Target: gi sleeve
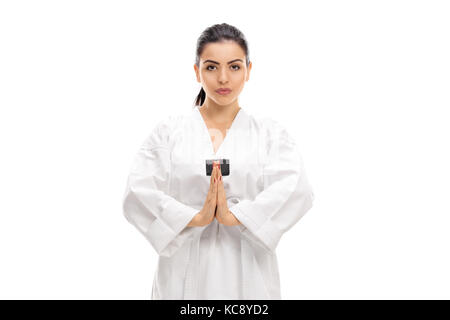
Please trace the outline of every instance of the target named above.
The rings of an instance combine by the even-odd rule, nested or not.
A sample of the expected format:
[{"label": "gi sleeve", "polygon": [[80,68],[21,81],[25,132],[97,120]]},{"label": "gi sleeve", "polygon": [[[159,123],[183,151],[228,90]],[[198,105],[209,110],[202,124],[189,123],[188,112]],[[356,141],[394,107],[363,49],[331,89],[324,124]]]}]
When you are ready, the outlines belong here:
[{"label": "gi sleeve", "polygon": [[123,199],[123,213],[128,221],[137,228],[142,235],[148,240],[159,255],[169,257],[175,253],[191,235],[196,227],[188,227],[187,225],[199,211],[183,203],[168,195],[168,187],[170,171],[170,150],[168,146],[168,127],[160,122],[143,144],[135,156],[127,182],[126,190]]},{"label": "gi sleeve", "polygon": [[239,229],[243,235],[269,252],[273,254],[283,233],[290,229],[312,206],[314,198],[314,193],[305,173],[302,157],[295,142],[281,125],[275,122],[271,131],[268,146],[268,154],[263,166],[264,189],[253,200],[245,199],[231,205],[229,209],[241,223]]}]

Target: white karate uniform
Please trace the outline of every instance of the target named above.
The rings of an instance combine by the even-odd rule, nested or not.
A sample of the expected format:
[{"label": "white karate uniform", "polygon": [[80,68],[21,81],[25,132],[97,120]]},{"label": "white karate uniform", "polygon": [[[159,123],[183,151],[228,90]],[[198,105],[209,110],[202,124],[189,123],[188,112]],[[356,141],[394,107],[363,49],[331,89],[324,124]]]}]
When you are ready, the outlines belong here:
[{"label": "white karate uniform", "polygon": [[[152,299],[281,299],[276,247],[283,233],[289,229],[312,207],[314,193],[305,173],[302,157],[294,140],[280,123],[269,118],[253,116],[241,108],[235,117],[215,155],[209,131],[198,108],[196,106],[192,111],[163,119],[158,123],[144,142],[134,159],[123,200],[123,212],[127,220],[143,234],[160,256],[152,287]],[[229,209],[242,224],[235,226],[226,226],[218,223],[215,218],[208,226],[198,227],[186,226],[203,207],[210,184],[210,176],[206,175],[206,159],[229,159],[230,174],[222,178]]]}]

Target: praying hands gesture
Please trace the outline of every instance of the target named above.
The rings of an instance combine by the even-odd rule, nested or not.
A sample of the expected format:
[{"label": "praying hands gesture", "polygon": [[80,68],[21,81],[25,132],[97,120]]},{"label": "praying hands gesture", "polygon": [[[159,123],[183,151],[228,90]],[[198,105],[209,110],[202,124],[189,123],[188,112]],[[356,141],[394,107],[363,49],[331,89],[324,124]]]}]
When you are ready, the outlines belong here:
[{"label": "praying hands gesture", "polygon": [[188,225],[189,227],[200,226],[204,226],[208,225],[216,218],[219,223],[228,226],[234,226],[242,223],[229,211],[228,207],[219,163],[215,163],[214,162],[210,180],[210,185],[206,200],[202,209],[191,221]]},{"label": "praying hands gesture", "polygon": [[229,211],[227,203],[225,191],[224,187],[219,163],[214,163],[213,165],[217,170],[212,171],[215,172],[215,178],[218,183],[217,188],[217,193],[216,206],[215,217],[219,223],[228,226],[234,226],[242,223],[234,216],[232,212]]}]

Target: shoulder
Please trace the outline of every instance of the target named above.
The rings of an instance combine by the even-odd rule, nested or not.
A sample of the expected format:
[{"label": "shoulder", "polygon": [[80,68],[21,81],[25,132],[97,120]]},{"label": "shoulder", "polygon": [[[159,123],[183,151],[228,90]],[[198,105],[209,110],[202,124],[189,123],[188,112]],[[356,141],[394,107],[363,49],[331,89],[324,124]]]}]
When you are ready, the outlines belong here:
[{"label": "shoulder", "polygon": [[259,132],[270,141],[283,142],[294,145],[295,141],[292,134],[282,122],[276,118],[271,116],[263,115],[250,115],[251,120],[256,127],[257,127]]},{"label": "shoulder", "polygon": [[144,142],[144,147],[149,148],[162,146],[168,147],[170,144],[171,137],[175,136],[179,130],[183,127],[186,122],[189,121],[189,115],[186,113],[180,114],[166,116],[158,120],[154,126],[150,131]]}]

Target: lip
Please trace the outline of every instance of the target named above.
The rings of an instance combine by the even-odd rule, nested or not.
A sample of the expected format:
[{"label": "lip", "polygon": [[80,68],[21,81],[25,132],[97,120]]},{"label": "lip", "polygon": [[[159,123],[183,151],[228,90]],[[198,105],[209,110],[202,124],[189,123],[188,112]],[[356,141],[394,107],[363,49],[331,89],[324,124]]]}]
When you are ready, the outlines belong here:
[{"label": "lip", "polygon": [[216,90],[217,93],[222,95],[226,95],[230,93],[232,90],[228,88],[220,88]]}]

